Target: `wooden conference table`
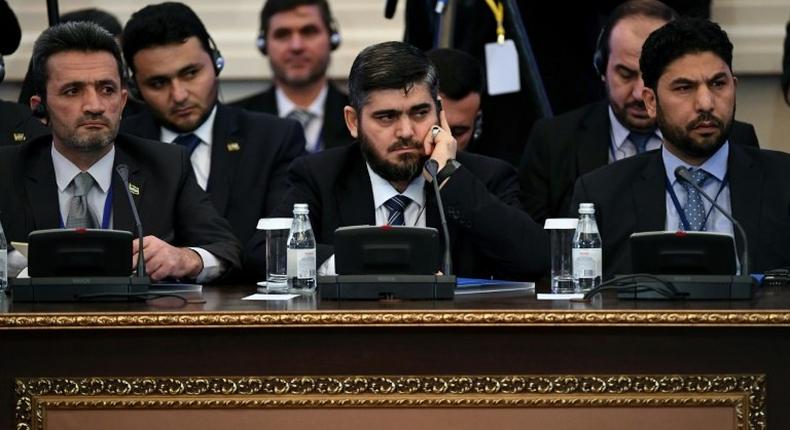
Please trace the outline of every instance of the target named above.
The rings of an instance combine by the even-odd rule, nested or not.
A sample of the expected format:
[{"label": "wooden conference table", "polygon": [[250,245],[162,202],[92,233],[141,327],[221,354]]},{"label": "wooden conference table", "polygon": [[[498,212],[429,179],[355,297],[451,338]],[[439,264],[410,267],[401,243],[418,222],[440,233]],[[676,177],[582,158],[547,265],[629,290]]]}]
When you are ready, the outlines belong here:
[{"label": "wooden conference table", "polygon": [[460,296],[448,301],[375,302],[338,302],[302,297],[286,302],[249,302],[240,299],[255,292],[255,286],[205,287],[201,298],[181,307],[175,299],[160,299],[145,303],[89,303],[19,304],[0,299],[0,429],[139,428],[322,428],[429,428],[654,429],[781,429],[790,427],[790,288],[763,288],[751,301],[620,301],[608,294],[589,303],[536,300],[533,291]]}]

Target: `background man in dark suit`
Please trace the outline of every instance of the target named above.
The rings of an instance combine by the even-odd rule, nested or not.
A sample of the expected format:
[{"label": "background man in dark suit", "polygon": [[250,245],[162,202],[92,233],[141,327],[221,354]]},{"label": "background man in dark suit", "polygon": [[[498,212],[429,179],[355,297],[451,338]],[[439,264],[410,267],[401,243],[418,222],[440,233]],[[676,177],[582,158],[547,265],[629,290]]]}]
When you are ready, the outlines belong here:
[{"label": "background man in dark suit", "polygon": [[[25,144],[0,149],[0,216],[9,241],[26,241],[30,231],[63,227],[111,228],[135,231],[123,184],[114,172],[116,165],[125,164],[129,169],[130,191],[134,194],[145,231],[144,248],[148,273],[155,280],[171,277],[196,279],[200,282],[213,280],[228,270],[240,267],[240,245],[230,231],[227,222],[218,215],[205,194],[196,184],[184,151],[118,133],[121,113],[127,98],[120,50],[110,34],[94,24],[80,22],[57,25],[43,32],[34,47],[31,73],[36,95],[31,98],[32,106],[45,112],[51,125],[52,133]],[[9,259],[12,267],[21,268],[27,263],[16,250]],[[136,240],[132,248],[136,260],[138,252]]]},{"label": "background man in dark suit", "polygon": [[336,227],[351,225],[399,225],[440,227],[438,212],[431,186],[421,173],[425,162],[430,158],[438,164],[442,197],[448,219],[455,273],[465,276],[519,279],[540,277],[548,266],[548,241],[545,232],[520,207],[517,180],[514,169],[503,161],[465,152],[457,152],[457,144],[450,132],[444,112],[437,112],[438,81],[434,67],[425,54],[413,46],[400,42],[387,42],[366,48],[358,55],[351,68],[349,80],[351,105],[345,109],[346,126],[358,142],[352,145],[325,151],[298,159],[292,166],[290,173],[292,189],[280,214],[288,215],[294,203],[307,203],[318,244],[319,271],[333,271],[332,246]]},{"label": "background man in dark suit", "polygon": [[474,147],[482,143],[478,141],[480,135],[482,118],[481,103],[483,91],[483,74],[482,67],[477,59],[463,51],[445,48],[439,48],[427,52],[428,56],[436,68],[439,81],[439,93],[442,99],[443,109],[448,121],[452,135],[457,141],[459,150],[470,150],[475,153]]},{"label": "background man in dark suit", "polygon": [[[631,271],[628,237],[632,232],[664,230],[708,230],[733,235],[733,225],[687,184],[676,180],[674,172],[680,167],[685,168],[699,185],[742,224],[749,238],[751,270],[758,273],[790,264],[790,171],[790,155],[732,144],[729,139],[734,117],[737,79],[732,75],[732,44],[718,25],[703,19],[679,18],[651,34],[644,45],[640,62],[645,87],[643,96],[649,116],[656,119],[664,138],[663,148],[630,158],[581,177],[577,182],[573,198],[574,206],[582,202],[594,202],[603,244],[604,273],[606,277]],[[738,249],[743,249],[743,238],[736,234]]]},{"label": "background man in dark suit", "polygon": [[[539,220],[560,216],[577,216],[576,209],[569,206],[573,185],[578,177],[607,164],[644,151],[658,148],[661,144],[661,131],[656,129],[655,120],[647,115],[642,97],[643,84],[639,66],[640,51],[645,40],[650,33],[676,17],[675,11],[657,0],[631,0],[614,9],[599,37],[594,63],[606,87],[607,99],[590,104],[556,117],[538,121],[532,128],[519,170],[525,206],[532,216]],[[736,122],[731,138],[731,142],[757,147],[757,138],[752,125]]]},{"label": "background man in dark suit", "polygon": [[[286,190],[287,168],[292,160],[304,153],[304,139],[302,131],[296,122],[261,113],[253,113],[217,103],[218,75],[222,67],[221,57],[202,23],[190,8],[180,3],[164,3],[145,7],[131,16],[123,34],[124,55],[133,72],[141,97],[151,110],[125,119],[121,129],[140,137],[183,144],[190,151],[192,164],[199,185],[208,192],[216,208],[230,223],[238,239],[245,245],[255,230],[258,219],[270,213],[282,199]],[[256,269],[245,260],[245,271]]]},{"label": "background man in dark suit", "polygon": [[341,39],[327,2],[323,0],[268,0],[262,10],[260,18],[260,32],[256,43],[262,54],[268,57],[274,80],[273,85],[267,90],[237,101],[233,105],[250,110],[296,119],[302,124],[306,137],[306,148],[310,153],[350,143],[354,141],[344,126],[343,109],[348,103],[348,97],[327,80],[326,74],[330,59],[330,52],[338,47]]}]

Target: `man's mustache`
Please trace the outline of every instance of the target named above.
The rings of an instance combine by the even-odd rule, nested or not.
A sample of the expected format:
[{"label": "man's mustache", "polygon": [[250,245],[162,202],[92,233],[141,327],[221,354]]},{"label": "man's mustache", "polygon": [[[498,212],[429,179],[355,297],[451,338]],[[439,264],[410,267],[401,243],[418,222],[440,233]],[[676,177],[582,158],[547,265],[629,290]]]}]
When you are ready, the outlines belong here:
[{"label": "man's mustache", "polygon": [[395,142],[388,147],[388,151],[390,152],[402,149],[408,149],[412,148],[417,149],[421,149],[423,145],[421,141],[414,140],[408,139],[400,139]]},{"label": "man's mustache", "polygon": [[688,124],[687,129],[692,130],[698,127],[704,122],[710,122],[714,124],[718,128],[723,128],[723,121],[715,116],[709,112],[702,112],[695,120]]}]

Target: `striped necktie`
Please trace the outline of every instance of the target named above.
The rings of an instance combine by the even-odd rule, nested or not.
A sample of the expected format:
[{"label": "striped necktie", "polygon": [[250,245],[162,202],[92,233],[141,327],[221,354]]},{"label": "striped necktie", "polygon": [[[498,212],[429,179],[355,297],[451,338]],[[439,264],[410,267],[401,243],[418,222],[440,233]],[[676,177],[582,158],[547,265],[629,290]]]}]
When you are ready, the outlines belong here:
[{"label": "striped necktie", "polygon": [[387,224],[394,226],[404,226],[404,210],[412,201],[409,197],[402,195],[396,195],[382,204],[388,209],[389,213]]}]

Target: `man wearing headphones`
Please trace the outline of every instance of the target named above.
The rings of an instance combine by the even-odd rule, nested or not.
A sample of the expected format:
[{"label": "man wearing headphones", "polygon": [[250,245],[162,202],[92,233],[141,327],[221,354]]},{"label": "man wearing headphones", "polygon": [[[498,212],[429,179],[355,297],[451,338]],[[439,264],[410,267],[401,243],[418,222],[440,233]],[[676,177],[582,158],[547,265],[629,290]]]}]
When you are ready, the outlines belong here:
[{"label": "man wearing headphones", "polygon": [[[200,19],[189,7],[180,3],[169,2],[147,6],[133,14],[122,33],[123,54],[133,74],[139,96],[151,110],[123,120],[122,130],[141,137],[182,145],[189,154],[198,185],[208,192],[218,212],[228,220],[237,237],[244,245],[255,231],[258,219],[265,216],[275,208],[286,191],[286,170],[291,161],[304,153],[304,135],[298,123],[266,114],[249,112],[239,108],[224,106],[218,102],[218,76],[224,65],[224,60]],[[245,251],[244,270],[250,277],[263,272],[264,267],[249,260]]]},{"label": "man wearing headphones", "polygon": [[273,75],[273,85],[267,90],[235,102],[235,106],[298,120],[304,128],[306,139],[306,149],[311,152],[351,143],[353,139],[344,125],[343,110],[348,103],[348,97],[328,81],[326,74],[330,59],[330,53],[340,45],[341,38],[327,2],[323,0],[268,0],[262,10],[260,17],[260,32],[256,43],[262,54],[268,57]]},{"label": "man wearing headphones", "polygon": [[[642,97],[643,83],[639,66],[639,59],[643,43],[652,32],[677,17],[676,12],[658,0],[630,0],[614,9],[600,35],[594,59],[594,65],[606,87],[607,98],[555,117],[539,120],[533,127],[519,169],[525,209],[538,221],[560,216],[577,216],[576,209],[569,206],[575,180],[584,174],[613,162],[661,147],[663,137],[656,127],[655,119],[648,116]],[[759,146],[753,126],[735,121],[729,141],[742,145]]]}]

